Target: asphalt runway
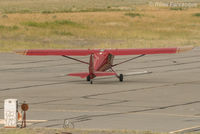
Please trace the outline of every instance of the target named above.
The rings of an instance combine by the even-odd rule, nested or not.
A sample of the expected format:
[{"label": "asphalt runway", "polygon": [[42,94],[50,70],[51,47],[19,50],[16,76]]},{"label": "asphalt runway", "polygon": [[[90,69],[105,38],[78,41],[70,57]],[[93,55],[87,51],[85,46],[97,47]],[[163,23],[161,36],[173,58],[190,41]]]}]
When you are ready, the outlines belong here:
[{"label": "asphalt runway", "polygon": [[[27,115],[29,122],[28,127],[52,127],[59,128],[63,127],[64,120],[68,120],[69,122],[73,123],[75,128],[94,129],[123,129],[146,130],[166,132],[184,132],[199,131],[200,127],[200,48],[196,48],[189,52],[177,54],[149,55],[143,57],[116,67],[115,70],[120,73],[131,73],[141,71],[150,71],[153,73],[142,75],[133,75],[125,77],[123,82],[119,82],[117,78],[111,77],[96,78],[93,85],[89,84],[85,79],[81,79],[77,77],[70,77],[65,75],[74,72],[81,72],[89,70],[87,65],[81,64],[63,57],[43,56],[44,57],[30,56],[26,56],[9,53],[0,53],[0,119],[3,119],[3,107],[4,99],[11,98],[17,98],[21,104],[24,100],[28,103],[30,108]],[[115,58],[116,63],[133,56],[120,56]],[[78,57],[88,62],[89,57]],[[1,123],[0,127],[4,127]]]}]

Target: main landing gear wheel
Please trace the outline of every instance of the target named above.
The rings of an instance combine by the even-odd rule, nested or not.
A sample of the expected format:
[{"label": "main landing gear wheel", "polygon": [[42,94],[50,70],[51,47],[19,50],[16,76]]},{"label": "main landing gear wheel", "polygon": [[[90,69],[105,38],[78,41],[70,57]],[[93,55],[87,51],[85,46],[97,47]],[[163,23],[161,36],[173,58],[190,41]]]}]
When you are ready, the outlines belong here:
[{"label": "main landing gear wheel", "polygon": [[93,81],[91,79],[90,84],[93,84]]},{"label": "main landing gear wheel", "polygon": [[119,81],[122,82],[123,82],[123,74],[120,74],[119,77]]},{"label": "main landing gear wheel", "polygon": [[86,80],[89,81],[90,81],[90,75],[88,75]]},{"label": "main landing gear wheel", "polygon": [[90,79],[90,75],[88,75],[86,79],[88,81],[90,81],[90,84],[93,84],[93,82],[91,78]]}]

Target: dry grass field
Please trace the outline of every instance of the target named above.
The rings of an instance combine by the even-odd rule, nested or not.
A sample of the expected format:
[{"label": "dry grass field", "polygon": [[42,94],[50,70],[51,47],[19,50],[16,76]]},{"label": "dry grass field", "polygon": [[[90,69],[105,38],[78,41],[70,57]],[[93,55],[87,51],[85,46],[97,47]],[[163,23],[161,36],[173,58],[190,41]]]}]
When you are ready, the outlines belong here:
[{"label": "dry grass field", "polygon": [[64,134],[64,131],[66,134],[66,132],[74,134],[164,134],[166,133],[162,133],[147,131],[142,131],[126,130],[90,130],[74,129],[61,129],[45,128],[38,128],[30,129],[32,128],[28,128],[26,129],[0,129],[0,134]]},{"label": "dry grass field", "polygon": [[9,13],[17,13],[15,12],[22,13],[42,12],[44,13],[51,12],[67,12],[74,11],[91,10],[106,9],[112,7],[120,7],[118,6],[127,7],[134,7],[135,4],[144,4],[148,2],[148,0],[83,0],[85,1],[81,0],[0,0],[0,12]]},{"label": "dry grass field", "polygon": [[[0,1],[0,51],[12,51],[16,49],[23,49],[60,48],[138,48],[182,46],[189,45],[199,46],[200,42],[200,8],[193,8],[180,10],[176,10],[168,8],[151,7],[143,5],[139,5],[131,4],[131,0],[123,0],[115,2],[111,0],[107,4],[103,4],[97,0],[94,10],[92,7],[91,1],[87,0],[86,3],[75,4],[80,0],[75,0],[72,3],[61,6],[57,0],[48,0],[46,5],[40,1],[26,0],[28,1],[13,1],[9,0],[8,2],[4,1]],[[35,7],[39,1],[38,7]]]},{"label": "dry grass field", "polygon": [[[7,13],[26,13],[41,12],[45,13],[52,12],[62,12],[81,11],[86,11],[90,10],[91,11],[106,10],[113,7],[114,8],[123,7],[123,9],[128,9],[133,8],[136,6],[134,5],[148,4],[149,0],[0,0],[0,12]],[[173,2],[200,2],[199,0],[173,0]],[[161,0],[159,1],[167,2],[172,1],[170,0]],[[153,1],[157,1],[159,0],[150,0]]]}]

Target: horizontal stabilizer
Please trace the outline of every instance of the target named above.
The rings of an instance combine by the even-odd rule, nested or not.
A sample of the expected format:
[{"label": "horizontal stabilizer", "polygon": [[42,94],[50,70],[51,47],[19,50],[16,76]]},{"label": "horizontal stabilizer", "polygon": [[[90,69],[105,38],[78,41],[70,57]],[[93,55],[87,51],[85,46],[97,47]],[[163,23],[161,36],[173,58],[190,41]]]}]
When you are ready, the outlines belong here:
[{"label": "horizontal stabilizer", "polygon": [[[117,74],[113,72],[96,72],[93,74],[97,77],[102,76],[112,76]],[[78,77],[85,78],[90,74],[87,72],[82,72],[80,73],[72,73],[67,75],[70,76],[75,76]]]},{"label": "horizontal stabilizer", "polygon": [[90,74],[87,72],[82,72],[80,73],[72,73],[67,75],[72,76],[74,76],[84,78],[85,78]]}]

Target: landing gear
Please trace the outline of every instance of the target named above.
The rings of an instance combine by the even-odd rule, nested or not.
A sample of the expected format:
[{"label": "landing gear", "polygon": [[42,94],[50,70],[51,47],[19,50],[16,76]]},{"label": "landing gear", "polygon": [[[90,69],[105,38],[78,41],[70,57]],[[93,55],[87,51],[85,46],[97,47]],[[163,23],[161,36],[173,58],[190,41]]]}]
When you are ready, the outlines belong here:
[{"label": "landing gear", "polygon": [[120,74],[119,77],[119,81],[122,82],[123,82],[123,74]]},{"label": "landing gear", "polygon": [[112,72],[114,72],[115,73],[117,78],[118,78],[120,82],[123,82],[123,74],[117,75],[117,73],[111,68],[110,68]]},{"label": "landing gear", "polygon": [[86,79],[88,81],[90,81],[90,84],[93,84],[93,82],[91,78],[90,79],[90,75],[88,75]]},{"label": "landing gear", "polygon": [[90,75],[88,75],[86,80],[89,81],[90,81]]},{"label": "landing gear", "polygon": [[91,79],[90,84],[93,84],[93,81]]}]

